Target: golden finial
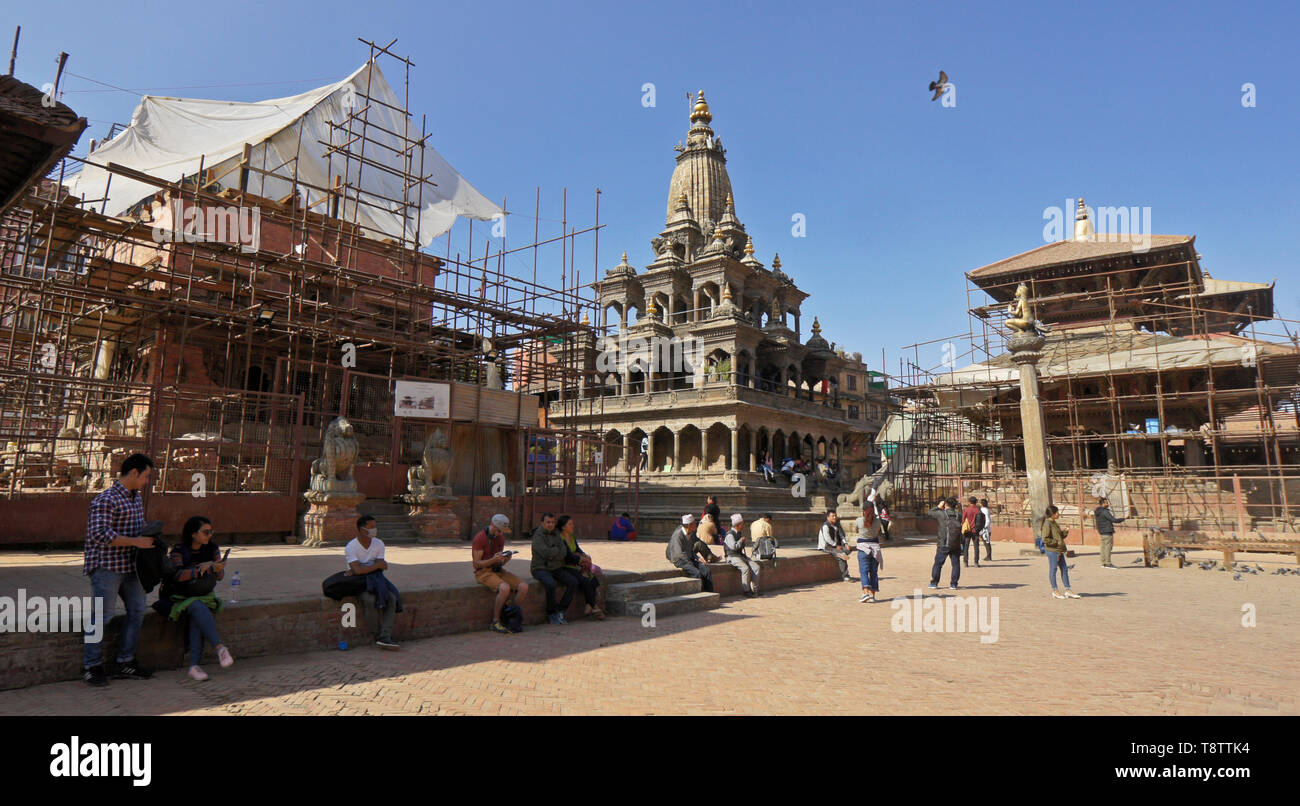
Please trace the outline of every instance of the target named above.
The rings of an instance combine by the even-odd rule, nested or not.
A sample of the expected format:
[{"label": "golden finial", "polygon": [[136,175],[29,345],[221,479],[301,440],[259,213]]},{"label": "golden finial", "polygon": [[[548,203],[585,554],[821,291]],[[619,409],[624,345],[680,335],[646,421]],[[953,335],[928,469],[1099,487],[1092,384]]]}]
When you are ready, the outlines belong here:
[{"label": "golden finial", "polygon": [[779,253],[775,253],[773,259],[772,266],[773,270],[779,269],[781,266],[781,262],[779,257]]},{"label": "golden finial", "polygon": [[582,326],[590,326],[590,321],[587,312],[584,310],[581,322]]},{"label": "golden finial", "polygon": [[754,252],[752,237],[749,237],[747,241],[744,251],[746,256],[753,256]]},{"label": "golden finial", "polygon": [[694,122],[701,120],[706,124],[711,123],[712,117],[702,89],[698,93],[692,112],[690,120]]},{"label": "golden finial", "polygon": [[812,331],[813,335],[819,335],[821,331],[821,327],[819,323],[818,319],[815,315],[814,320],[812,327]]},{"label": "golden finial", "polygon": [[683,190],[679,196],[677,209],[682,210],[684,209],[689,210],[689,203],[687,193]]},{"label": "golden finial", "polygon": [[647,307],[647,314],[653,318],[657,317],[659,310],[654,297],[651,298]]},{"label": "golden finial", "polygon": [[628,260],[628,256],[625,250],[622,254],[621,262],[626,264]]},{"label": "golden finial", "polygon": [[732,300],[732,296],[729,283],[724,284],[723,300],[730,301]]}]

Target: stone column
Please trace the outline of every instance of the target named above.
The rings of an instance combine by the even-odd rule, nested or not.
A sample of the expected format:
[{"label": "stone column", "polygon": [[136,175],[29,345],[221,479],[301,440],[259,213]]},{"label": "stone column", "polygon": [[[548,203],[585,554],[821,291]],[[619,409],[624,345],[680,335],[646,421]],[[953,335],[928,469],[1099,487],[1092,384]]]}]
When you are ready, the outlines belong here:
[{"label": "stone column", "polygon": [[633,439],[630,433],[624,436],[624,448],[621,460],[621,469],[626,471],[632,468],[633,444]]},{"label": "stone column", "polygon": [[673,431],[673,468],[674,472],[680,472],[682,462],[681,449],[680,431]]},{"label": "stone column", "polygon": [[752,471],[756,470],[755,464],[758,451],[757,443],[758,437],[758,432],[751,427],[750,437],[749,454],[746,470]]},{"label": "stone column", "polygon": [[741,470],[739,458],[740,456],[739,433],[738,428],[731,428],[731,461],[729,469],[734,470]]},{"label": "stone column", "polygon": [[1019,366],[1020,380],[1020,406],[1031,511],[1031,523],[1035,536],[1040,536],[1046,508],[1052,504],[1049,474],[1050,460],[1046,445],[1044,418],[1039,392],[1037,368],[1046,339],[1032,332],[1017,332],[1007,342],[1013,362]]},{"label": "stone column", "polygon": [[693,289],[693,302],[692,321],[700,321],[703,317],[701,310],[701,293],[699,288]]},{"label": "stone column", "polygon": [[654,445],[655,443],[655,436],[654,431],[647,432],[647,464],[646,468],[647,472],[653,472],[656,468]]},{"label": "stone column", "polygon": [[701,434],[701,469],[708,469],[708,428],[701,428],[700,432]]}]

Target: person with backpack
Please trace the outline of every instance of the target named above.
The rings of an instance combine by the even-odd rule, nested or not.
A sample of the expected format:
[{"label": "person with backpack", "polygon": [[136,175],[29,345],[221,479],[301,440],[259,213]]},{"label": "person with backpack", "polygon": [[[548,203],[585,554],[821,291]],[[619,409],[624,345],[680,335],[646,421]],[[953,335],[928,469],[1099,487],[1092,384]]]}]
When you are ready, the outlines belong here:
[{"label": "person with backpack", "polygon": [[767,560],[772,562],[774,569],[776,564],[778,543],[774,536],[770,514],[765,513],[756,520],[751,526],[750,536],[754,546],[754,557],[759,560]]},{"label": "person with backpack", "polygon": [[936,552],[929,589],[938,589],[945,560],[951,562],[950,589],[956,590],[959,583],[961,568],[962,541],[960,523],[958,519],[958,501],[954,496],[940,501],[937,507],[931,509],[926,515],[937,520],[937,535]]},{"label": "person with backpack", "polygon": [[883,556],[879,541],[882,522],[877,518],[873,507],[863,507],[863,514],[857,521],[857,542],[860,577],[863,592],[859,601],[863,603],[876,602],[875,594],[879,591],[878,571],[883,570]]},{"label": "person with backpack", "polygon": [[1126,518],[1117,518],[1110,509],[1108,499],[1103,497],[1099,499],[1099,505],[1094,514],[1095,523],[1100,537],[1100,551],[1102,568],[1113,569],[1117,568],[1111,562],[1111,555],[1113,547],[1115,528],[1115,524],[1123,522]]},{"label": "person with backpack", "polygon": [[838,522],[838,515],[835,510],[827,510],[826,521],[822,524],[818,534],[818,549],[832,556],[836,560],[843,581],[853,581],[848,571],[847,555],[852,551],[848,548],[843,528]]},{"label": "person with backpack", "polygon": [[971,545],[974,544],[975,566],[980,567],[979,544],[979,534],[983,527],[983,515],[978,505],[978,499],[972,495],[969,499],[969,504],[963,511],[961,515],[961,523],[962,541],[964,560],[966,567],[970,566]]},{"label": "person with backpack", "polygon": [[[1049,564],[1049,579],[1052,597],[1056,599],[1082,598],[1071,590],[1066,559],[1066,538],[1069,529],[1059,526],[1059,507],[1050,504],[1047,508],[1043,528],[1043,543]],[[1063,595],[1058,592],[1056,577],[1059,568],[1065,590]]]},{"label": "person with backpack", "polygon": [[515,601],[510,604],[510,622],[517,614],[521,622],[521,612],[518,604],[527,594],[528,584],[503,568],[515,552],[504,550],[506,538],[510,531],[510,521],[506,515],[498,513],[492,517],[490,525],[476,534],[471,543],[472,564],[475,581],[496,593],[490,629],[495,632],[506,634],[521,631],[507,627],[502,618],[513,591]]},{"label": "person with backpack", "polygon": [[365,588],[359,594],[367,620],[374,630],[376,647],[390,651],[399,649],[399,645],[393,640],[392,633],[396,616],[402,609],[400,594],[395,586],[384,576],[388,566],[385,557],[385,545],[377,536],[378,531],[375,517],[363,514],[357,521],[357,537],[346,544],[344,553],[348,576],[362,576],[365,580]]},{"label": "person with backpack", "polygon": [[882,498],[875,498],[874,505],[875,512],[879,525],[881,540],[888,541],[891,539],[890,528],[892,519],[887,501]]}]

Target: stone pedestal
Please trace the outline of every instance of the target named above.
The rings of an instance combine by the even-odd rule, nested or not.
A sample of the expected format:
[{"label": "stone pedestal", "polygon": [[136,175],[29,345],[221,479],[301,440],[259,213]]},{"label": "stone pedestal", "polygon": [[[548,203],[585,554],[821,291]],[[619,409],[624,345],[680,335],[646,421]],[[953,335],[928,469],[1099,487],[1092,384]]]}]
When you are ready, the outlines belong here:
[{"label": "stone pedestal", "polygon": [[1045,338],[1033,332],[1018,332],[1007,341],[1012,361],[1019,366],[1020,380],[1020,408],[1030,501],[1030,520],[1035,535],[1041,537],[1046,508],[1052,504],[1049,474],[1049,455],[1046,444],[1043,412],[1039,393],[1037,365],[1042,356]]},{"label": "stone pedestal", "polygon": [[334,546],[344,545],[357,535],[356,521],[360,517],[356,506],[365,500],[365,495],[357,492],[349,493],[336,493],[325,496],[316,497],[314,501],[309,497],[310,506],[302,521],[303,546],[311,547]]},{"label": "stone pedestal", "polygon": [[459,539],[463,537],[461,521],[454,511],[456,500],[449,487],[438,486],[429,488],[420,494],[408,494],[403,496],[403,500],[408,506],[408,519],[417,535],[418,542],[425,543]]}]

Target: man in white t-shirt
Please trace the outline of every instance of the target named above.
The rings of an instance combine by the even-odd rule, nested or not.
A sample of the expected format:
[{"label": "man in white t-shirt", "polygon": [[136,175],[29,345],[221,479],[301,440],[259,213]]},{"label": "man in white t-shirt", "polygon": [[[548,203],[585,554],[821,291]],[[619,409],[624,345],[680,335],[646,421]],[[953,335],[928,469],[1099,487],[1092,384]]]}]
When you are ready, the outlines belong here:
[{"label": "man in white t-shirt", "polygon": [[[376,537],[378,530],[374,516],[364,515],[357,520],[357,536],[345,546],[345,558],[349,575],[366,575],[387,570],[388,566],[384,558],[384,543]],[[399,600],[396,595],[387,595],[382,608],[378,606],[376,594],[368,590],[360,595],[367,620],[375,632],[376,645],[382,649],[397,650],[400,646],[391,638]]]}]

